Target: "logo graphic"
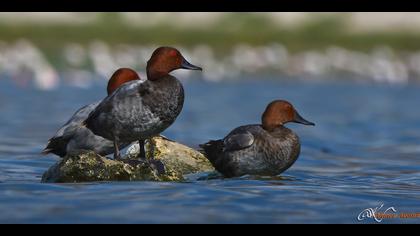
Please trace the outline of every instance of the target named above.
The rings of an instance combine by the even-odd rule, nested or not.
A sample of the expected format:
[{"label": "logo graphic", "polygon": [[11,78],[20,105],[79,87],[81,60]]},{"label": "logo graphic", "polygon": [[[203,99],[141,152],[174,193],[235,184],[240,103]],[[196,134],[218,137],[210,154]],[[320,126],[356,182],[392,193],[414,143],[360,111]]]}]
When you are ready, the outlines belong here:
[{"label": "logo graphic", "polygon": [[383,219],[388,218],[396,218],[397,216],[397,214],[393,214],[397,212],[395,208],[394,207],[390,207],[386,208],[383,212],[380,212],[384,206],[384,203],[380,203],[382,204],[379,207],[371,208],[364,209],[358,216],[357,219],[360,221],[364,220],[368,218],[373,218],[376,222],[380,223]]}]

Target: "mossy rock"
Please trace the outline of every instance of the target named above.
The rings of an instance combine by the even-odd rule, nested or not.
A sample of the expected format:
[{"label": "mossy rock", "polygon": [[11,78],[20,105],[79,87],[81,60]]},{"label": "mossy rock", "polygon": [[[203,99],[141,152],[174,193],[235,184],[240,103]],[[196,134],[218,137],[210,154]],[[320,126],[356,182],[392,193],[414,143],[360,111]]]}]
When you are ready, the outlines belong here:
[{"label": "mossy rock", "polygon": [[186,175],[202,172],[214,171],[214,169],[209,161],[199,152],[186,146],[161,137],[152,138],[146,145],[147,155],[148,159],[153,152],[155,158],[161,161],[165,166],[165,173],[160,174],[146,162],[139,161],[137,157],[139,146],[137,143],[132,145],[128,150],[126,155],[122,161],[109,159],[101,156],[91,151],[85,151],[78,153],[69,154],[51,167],[42,175],[42,182],[82,182],[105,181],[184,181]]}]

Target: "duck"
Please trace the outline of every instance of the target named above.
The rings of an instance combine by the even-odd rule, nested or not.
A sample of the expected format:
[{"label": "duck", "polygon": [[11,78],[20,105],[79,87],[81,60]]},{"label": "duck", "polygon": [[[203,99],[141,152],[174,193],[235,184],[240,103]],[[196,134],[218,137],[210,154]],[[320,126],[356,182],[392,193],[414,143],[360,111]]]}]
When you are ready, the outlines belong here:
[{"label": "duck", "polygon": [[[198,70],[202,71],[202,68],[189,63],[177,49],[172,47],[165,46],[155,49],[147,63],[146,68],[147,79],[144,81],[130,81],[118,88],[114,93],[103,100],[90,114],[83,124],[95,134],[113,141],[114,145],[114,159],[121,160],[120,151],[120,143],[139,141],[140,151],[138,157],[142,160],[146,160],[145,150],[144,145],[146,140],[158,135],[172,125],[182,110],[184,102],[184,90],[181,82],[175,76],[168,74],[176,69]],[[164,169],[163,164],[151,156],[147,161],[155,167],[157,167],[160,174]]]},{"label": "duck", "polygon": [[[113,142],[93,134],[90,130],[83,126],[82,123],[88,116],[100,103],[100,101],[98,101],[84,106],[76,111],[73,115],[56,133],[53,137],[49,139],[45,148],[43,149],[42,154],[46,155],[50,153],[54,154],[62,158],[68,154],[82,150],[91,150],[100,155],[105,156],[114,152]],[[139,75],[133,70],[129,68],[120,68],[115,71],[109,80],[107,86],[107,92],[108,96],[114,92],[119,87],[123,84],[129,81],[141,81]],[[129,143],[125,143],[121,146],[125,147],[129,145]]]},{"label": "duck", "polygon": [[225,177],[239,177],[245,175],[270,176],[276,176],[288,169],[297,159],[300,153],[300,144],[299,137],[290,129],[284,126],[286,123],[291,122],[314,126],[315,124],[304,119],[296,110],[291,103],[285,100],[274,100],[268,104],[262,115],[262,124],[253,124],[240,126],[232,130],[227,136],[222,139],[210,141],[199,145],[201,151],[218,171]]}]

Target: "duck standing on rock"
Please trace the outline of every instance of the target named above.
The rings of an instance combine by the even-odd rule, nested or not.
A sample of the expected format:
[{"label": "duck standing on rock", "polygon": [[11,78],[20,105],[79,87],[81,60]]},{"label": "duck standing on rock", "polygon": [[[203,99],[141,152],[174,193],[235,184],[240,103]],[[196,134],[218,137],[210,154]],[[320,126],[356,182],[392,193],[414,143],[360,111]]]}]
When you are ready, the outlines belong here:
[{"label": "duck standing on rock", "polygon": [[[159,47],[153,53],[150,59],[147,63],[147,81],[132,81],[128,82],[119,88],[110,96],[104,99],[95,109],[84,122],[87,128],[97,135],[113,141],[114,145],[114,159],[121,159],[119,149],[121,143],[139,141],[140,149],[139,157],[145,160],[145,156],[144,141],[158,135],[171,125],[180,113],[182,109],[184,101],[184,90],[180,81],[169,73],[175,69],[203,70],[200,67],[190,64],[181,54],[177,49],[170,47]],[[158,167],[164,167],[159,161],[151,160],[151,164],[158,164]]]},{"label": "duck standing on rock", "polygon": [[316,125],[304,119],[299,114],[289,102],[282,100],[275,100],[268,105],[262,116],[262,125],[258,124],[241,126],[236,128],[227,135],[224,139],[218,140],[212,140],[205,144],[201,144],[200,146],[206,156],[216,169],[226,177],[234,177],[248,174],[253,175],[263,175],[274,176],[280,174],[291,166],[298,158],[300,151],[300,144],[298,136],[291,130],[283,125],[288,122],[294,122],[306,125]]},{"label": "duck standing on rock", "polygon": [[[112,141],[103,138],[95,135],[88,129],[81,124],[97,106],[101,102],[99,101],[80,108],[57,132],[48,142],[47,146],[42,152],[42,154],[52,153],[62,157],[66,156],[70,152],[81,150],[92,150],[99,154],[104,156],[113,153],[114,149]],[[107,91],[110,96],[118,87],[127,82],[135,80],[137,81],[141,79],[134,70],[126,68],[121,68],[114,72],[114,73],[108,82]],[[124,143],[122,146],[126,147],[130,143]]]}]

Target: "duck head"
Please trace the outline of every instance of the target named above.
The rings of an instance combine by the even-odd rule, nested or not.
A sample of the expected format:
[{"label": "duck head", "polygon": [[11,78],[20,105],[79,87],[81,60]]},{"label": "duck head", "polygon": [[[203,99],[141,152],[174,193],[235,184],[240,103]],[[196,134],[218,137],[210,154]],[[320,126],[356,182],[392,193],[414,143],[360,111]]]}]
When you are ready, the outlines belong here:
[{"label": "duck head", "polygon": [[202,71],[202,68],[194,65],[188,62],[177,49],[170,47],[158,47],[153,53],[151,57],[147,63],[147,75],[149,80],[155,80],[164,76],[165,76],[172,71],[178,69],[198,70]]},{"label": "duck head", "polygon": [[295,109],[292,104],[284,100],[275,100],[268,105],[262,116],[262,125],[265,130],[270,131],[274,130],[277,127],[284,125],[285,123],[292,122],[298,123],[306,125],[315,125],[315,124],[306,120],[301,116],[299,114]]},{"label": "duck head", "polygon": [[136,80],[140,80],[140,78],[138,74],[133,70],[129,68],[121,68],[117,70],[116,70],[113,74],[108,82],[107,88],[108,96],[112,93],[119,87],[123,84],[129,81]]}]

